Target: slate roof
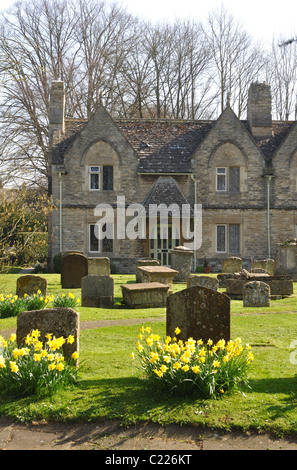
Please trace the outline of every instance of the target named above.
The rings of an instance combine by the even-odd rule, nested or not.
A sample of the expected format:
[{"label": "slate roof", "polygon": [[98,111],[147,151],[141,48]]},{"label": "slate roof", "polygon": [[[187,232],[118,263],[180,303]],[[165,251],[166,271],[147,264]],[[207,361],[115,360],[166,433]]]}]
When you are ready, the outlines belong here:
[{"label": "slate roof", "polygon": [[[181,210],[183,204],[190,204],[182,193],[176,181],[173,177],[169,176],[160,176],[154,184],[146,198],[142,204],[148,214],[149,206],[156,204],[156,205],[165,204],[167,208],[172,204],[177,204]],[[172,215],[178,216],[180,215],[179,211],[178,213]],[[192,207],[191,210],[191,215],[193,215],[192,212]]]},{"label": "slate roof", "polygon": [[[191,156],[217,121],[185,121],[163,120],[115,120],[116,124],[128,141],[138,156],[139,160],[139,173],[146,174],[191,174]],[[272,126],[273,134],[271,138],[265,139],[253,139],[266,159],[267,165],[271,164],[274,153],[290,132],[296,121],[273,121]],[[53,147],[53,164],[63,164],[64,154],[87,123],[86,120],[66,119],[65,124],[65,132],[64,139]],[[242,123],[249,133],[248,122],[243,120]]]},{"label": "slate roof", "polygon": [[191,173],[191,164],[190,160],[193,153],[197,148],[211,128],[215,122],[207,121],[196,121],[142,120],[134,120],[132,121],[116,121],[116,123],[138,155],[139,157],[139,173],[172,174]]}]

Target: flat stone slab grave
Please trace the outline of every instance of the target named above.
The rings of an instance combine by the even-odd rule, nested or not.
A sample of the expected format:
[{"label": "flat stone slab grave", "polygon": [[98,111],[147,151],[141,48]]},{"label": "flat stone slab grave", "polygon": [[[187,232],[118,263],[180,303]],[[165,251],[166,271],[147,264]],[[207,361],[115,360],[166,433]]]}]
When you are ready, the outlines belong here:
[{"label": "flat stone slab grave", "polygon": [[216,342],[223,338],[226,342],[230,340],[230,298],[226,295],[205,287],[195,286],[170,295],[167,299],[166,326],[166,334],[172,337],[175,336],[175,328],[179,327],[181,332],[178,338],[184,341],[191,337],[196,340],[200,339],[205,343],[210,339]]},{"label": "flat stone slab grave", "polygon": [[166,307],[166,303],[169,290],[169,286],[156,282],[151,282],[147,283],[141,283],[121,285],[123,298],[123,302],[133,308],[145,308]]},{"label": "flat stone slab grave", "polygon": [[146,283],[151,282],[155,282],[163,284],[169,286],[169,291],[172,292],[172,284],[173,280],[178,273],[178,271],[172,269],[164,266],[145,266],[137,268],[142,272],[143,282]]}]

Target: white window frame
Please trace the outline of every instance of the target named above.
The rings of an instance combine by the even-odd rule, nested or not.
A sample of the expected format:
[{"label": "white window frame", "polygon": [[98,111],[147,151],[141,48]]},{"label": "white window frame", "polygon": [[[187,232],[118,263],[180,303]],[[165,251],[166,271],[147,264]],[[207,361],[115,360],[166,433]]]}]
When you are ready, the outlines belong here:
[{"label": "white window frame", "polygon": [[[227,249],[228,235],[228,225],[226,224],[216,224],[216,252],[219,253],[227,253]],[[225,250],[223,251],[219,251],[218,248],[218,227],[224,226],[225,228]]]},{"label": "white window frame", "polygon": [[[227,167],[217,167],[216,170],[216,191],[220,193],[226,193],[227,191]],[[225,178],[225,189],[219,189],[218,186],[218,177],[220,176],[224,176]],[[220,172],[217,170],[224,170],[224,172]]]},{"label": "white window frame", "polygon": [[[100,176],[101,170],[100,166],[92,165],[93,166],[89,166],[89,190],[92,191],[100,191]],[[98,174],[98,188],[92,188],[91,183],[92,175],[95,175],[93,174]],[[98,170],[93,170],[96,168]]]}]

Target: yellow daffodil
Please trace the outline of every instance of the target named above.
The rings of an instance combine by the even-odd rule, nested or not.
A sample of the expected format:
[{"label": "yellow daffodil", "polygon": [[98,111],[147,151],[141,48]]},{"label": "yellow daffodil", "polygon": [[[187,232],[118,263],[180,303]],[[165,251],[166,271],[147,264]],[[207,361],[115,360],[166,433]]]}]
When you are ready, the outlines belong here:
[{"label": "yellow daffodil", "polygon": [[79,356],[78,354],[79,353],[75,351],[74,354],[73,352],[71,357],[75,360],[77,360]]},{"label": "yellow daffodil", "polygon": [[11,371],[17,373],[19,370],[19,368],[15,362],[11,361],[10,362],[10,367]]}]

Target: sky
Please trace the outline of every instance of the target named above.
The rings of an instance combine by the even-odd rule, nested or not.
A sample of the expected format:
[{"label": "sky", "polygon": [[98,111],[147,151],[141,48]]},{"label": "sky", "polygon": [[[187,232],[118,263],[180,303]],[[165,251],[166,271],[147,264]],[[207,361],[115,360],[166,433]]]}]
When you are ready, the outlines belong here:
[{"label": "sky", "polygon": [[[260,40],[267,44],[271,44],[273,37],[278,38],[281,36],[289,39],[297,35],[297,0],[284,0],[276,4],[270,0],[249,0],[245,2],[238,0],[204,0],[150,0],[146,1],[136,0],[118,0],[117,2],[126,7],[128,12],[153,22],[165,20],[171,21],[177,18],[184,19],[191,18],[196,21],[205,21],[209,13],[214,9],[221,8],[222,2],[228,12],[232,14],[234,17],[256,41]],[[15,0],[1,0],[1,4],[0,9],[7,9]]]}]

